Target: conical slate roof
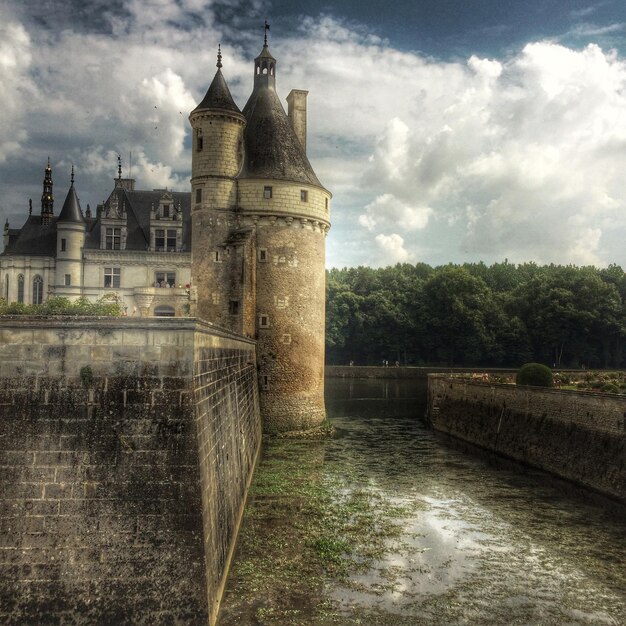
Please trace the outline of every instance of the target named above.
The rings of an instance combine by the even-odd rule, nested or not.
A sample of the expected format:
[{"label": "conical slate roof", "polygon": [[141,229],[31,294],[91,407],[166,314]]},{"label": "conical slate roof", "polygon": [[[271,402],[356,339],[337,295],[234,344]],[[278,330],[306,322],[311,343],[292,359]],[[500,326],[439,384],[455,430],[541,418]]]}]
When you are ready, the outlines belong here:
[{"label": "conical slate roof", "polygon": [[248,121],[244,132],[245,146],[245,162],[240,178],[272,178],[304,183],[322,187],[314,172],[285,112],[274,88],[270,86],[259,86],[254,90],[242,112]]},{"label": "conical slate roof", "polygon": [[241,114],[240,110],[235,103],[220,69],[218,68],[214,78],[206,93],[205,97],[199,105],[192,112],[209,109],[218,109],[235,112]]},{"label": "conical slate roof", "polygon": [[66,222],[85,223],[80,206],[79,200],[72,182],[64,203],[63,207],[56,223]]}]

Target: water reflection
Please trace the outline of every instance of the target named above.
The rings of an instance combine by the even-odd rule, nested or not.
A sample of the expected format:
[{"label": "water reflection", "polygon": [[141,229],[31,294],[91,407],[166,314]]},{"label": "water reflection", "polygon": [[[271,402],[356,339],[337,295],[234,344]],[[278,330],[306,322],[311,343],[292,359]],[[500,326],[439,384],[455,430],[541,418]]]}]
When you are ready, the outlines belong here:
[{"label": "water reflection", "polygon": [[347,623],[393,623],[393,615],[403,623],[443,623],[626,624],[626,520],[608,502],[566,489],[564,483],[543,473],[468,452],[428,430],[419,419],[424,413],[423,389],[411,381],[332,381],[327,386],[327,406],[339,436],[326,444],[326,463],[333,468],[350,468],[354,489],[368,488],[386,500],[406,506],[401,537],[388,541],[386,554],[366,572],[352,575],[346,584],[329,586],[327,593],[343,608]]}]

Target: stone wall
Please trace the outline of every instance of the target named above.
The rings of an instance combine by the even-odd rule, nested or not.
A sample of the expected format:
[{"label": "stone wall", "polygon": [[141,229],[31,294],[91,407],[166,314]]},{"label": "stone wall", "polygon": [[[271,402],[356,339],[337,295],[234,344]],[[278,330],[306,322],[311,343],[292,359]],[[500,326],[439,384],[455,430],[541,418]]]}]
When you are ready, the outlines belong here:
[{"label": "stone wall", "polygon": [[192,319],[37,319],[13,318],[0,321],[0,622],[12,624],[83,623],[119,624],[142,623],[204,624],[214,620],[249,481],[260,444],[260,420],[254,367],[255,345]]},{"label": "stone wall", "polygon": [[428,387],[428,412],[434,428],[479,446],[540,468],[622,500],[626,501],[626,397],[618,395],[489,384],[430,375]]},{"label": "stone wall", "polygon": [[[378,366],[355,366],[325,365],[326,377],[331,378],[353,378],[357,379],[361,378],[386,379],[426,379],[429,373],[451,373],[451,368],[447,367],[439,367],[395,366],[391,361],[388,367]],[[501,374],[515,375],[519,369],[496,368],[454,368],[454,372]]]}]

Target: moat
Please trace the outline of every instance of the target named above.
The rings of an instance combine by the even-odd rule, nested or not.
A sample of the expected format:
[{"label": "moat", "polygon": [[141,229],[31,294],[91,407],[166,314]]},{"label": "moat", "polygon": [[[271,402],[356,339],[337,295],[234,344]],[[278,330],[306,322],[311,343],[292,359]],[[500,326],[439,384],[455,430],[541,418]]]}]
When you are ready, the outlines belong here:
[{"label": "moat", "polygon": [[223,626],[234,624],[360,624],[364,625],[473,624],[626,624],[626,514],[616,504],[544,473],[470,449],[434,433],[421,420],[424,410],[423,391],[415,381],[327,380],[327,408],[337,433],[332,439],[316,441],[274,440],[266,443],[253,485],[218,623]]}]

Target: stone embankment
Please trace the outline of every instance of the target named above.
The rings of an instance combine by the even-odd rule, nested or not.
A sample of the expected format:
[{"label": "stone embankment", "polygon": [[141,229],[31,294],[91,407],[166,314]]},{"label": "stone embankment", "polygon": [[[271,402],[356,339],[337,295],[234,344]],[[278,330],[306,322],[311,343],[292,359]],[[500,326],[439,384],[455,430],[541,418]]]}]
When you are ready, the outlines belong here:
[{"label": "stone embankment", "polygon": [[430,374],[428,382],[428,415],[435,429],[476,445],[555,474],[626,502],[626,397],[618,395],[494,384]]},{"label": "stone embankment", "polygon": [[261,437],[254,343],[192,319],[72,318],[19,318],[0,320],[0,622],[14,624],[59,623],[214,623]]},{"label": "stone embankment", "polygon": [[398,366],[390,362],[388,366],[337,366],[327,365],[325,369],[325,377],[330,378],[379,379],[426,379],[429,374],[436,373],[469,372],[467,373],[483,372],[503,374],[514,374],[519,370],[515,369],[498,368],[496,369],[490,368],[486,369],[466,368],[434,367]]}]

